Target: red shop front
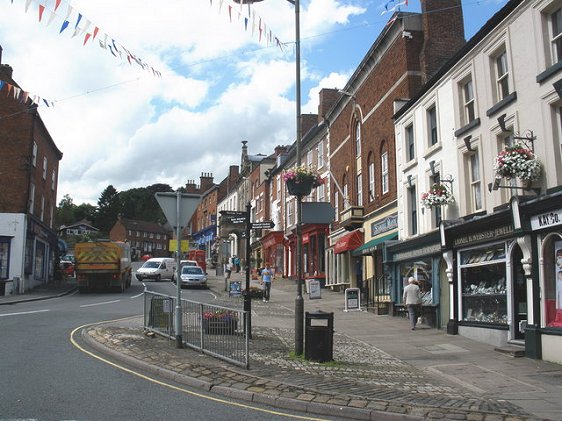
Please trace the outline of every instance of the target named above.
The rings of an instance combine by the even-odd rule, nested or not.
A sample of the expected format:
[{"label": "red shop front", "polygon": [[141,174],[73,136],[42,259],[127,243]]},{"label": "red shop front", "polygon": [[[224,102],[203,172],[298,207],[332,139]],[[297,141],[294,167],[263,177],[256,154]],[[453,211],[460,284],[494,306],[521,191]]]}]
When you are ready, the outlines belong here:
[{"label": "red shop front", "polygon": [[284,267],[284,258],[283,235],[283,231],[270,231],[264,236],[260,240],[263,252],[263,264],[269,263],[274,270],[276,274],[284,275],[283,269]]},{"label": "red shop front", "polygon": [[[307,279],[315,278],[321,280],[322,285],[325,281],[326,275],[326,262],[325,257],[326,241],[329,230],[329,225],[325,224],[308,224],[303,227],[302,235],[303,277]],[[291,257],[290,262],[290,274],[296,277],[296,234],[292,233],[286,246]]]}]

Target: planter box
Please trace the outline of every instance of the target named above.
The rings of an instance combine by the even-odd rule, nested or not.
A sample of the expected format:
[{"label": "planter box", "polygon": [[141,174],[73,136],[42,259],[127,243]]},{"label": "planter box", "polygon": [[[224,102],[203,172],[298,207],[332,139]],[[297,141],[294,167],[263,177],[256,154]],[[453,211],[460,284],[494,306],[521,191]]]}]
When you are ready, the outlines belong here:
[{"label": "planter box", "polygon": [[203,329],[204,333],[214,335],[232,335],[236,333],[237,327],[237,320],[206,319],[208,320],[203,319]]}]

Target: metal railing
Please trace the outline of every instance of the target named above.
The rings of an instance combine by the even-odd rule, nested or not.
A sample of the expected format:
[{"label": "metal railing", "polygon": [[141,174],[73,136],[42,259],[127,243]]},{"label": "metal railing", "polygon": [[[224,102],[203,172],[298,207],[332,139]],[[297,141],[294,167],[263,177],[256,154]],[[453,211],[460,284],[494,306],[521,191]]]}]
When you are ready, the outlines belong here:
[{"label": "metal railing", "polygon": [[[247,328],[248,318],[245,311],[231,308],[181,299],[182,315],[182,342],[187,346],[239,366],[249,368],[249,329]],[[171,339],[175,339],[174,313],[175,309],[175,297],[148,291],[144,291],[144,328]]]},{"label": "metal railing", "polygon": [[366,280],[365,282],[367,290],[367,306],[374,309],[377,314],[388,314],[388,304],[390,300],[390,283],[388,277],[382,275],[377,278],[373,277]]}]

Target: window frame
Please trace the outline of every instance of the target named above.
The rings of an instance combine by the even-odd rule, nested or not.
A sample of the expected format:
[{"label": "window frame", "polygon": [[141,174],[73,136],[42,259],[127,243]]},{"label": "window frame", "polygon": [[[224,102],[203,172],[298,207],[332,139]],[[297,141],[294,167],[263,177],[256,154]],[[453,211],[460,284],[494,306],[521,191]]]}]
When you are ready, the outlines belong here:
[{"label": "window frame", "polygon": [[437,111],[437,107],[435,103],[433,103],[427,108],[426,113],[427,118],[428,138],[428,147],[432,147],[439,143],[438,128]]},{"label": "window frame", "polygon": [[[467,213],[473,213],[481,210],[484,208],[482,191],[481,161],[480,159],[479,148],[474,151],[467,154],[468,180],[469,187],[468,191],[470,195],[470,198],[468,202],[470,205],[470,209]],[[477,178],[475,178],[474,169],[475,167],[478,171]],[[476,202],[481,202],[479,207]]]},{"label": "window frame", "polygon": [[[551,58],[552,64],[556,64],[562,60],[562,7],[559,8],[553,11],[548,14],[549,40]],[[558,28],[555,28],[555,23],[554,16],[558,14],[558,19],[556,20]],[[556,29],[558,29],[558,33],[554,33]]]},{"label": "window frame", "polygon": [[355,126],[355,154],[356,158],[360,157],[361,155],[361,123],[358,121]]},{"label": "window frame", "polygon": [[389,168],[388,151],[384,151],[381,155],[381,184],[382,194],[384,194],[388,193],[390,188],[389,183]]},{"label": "window frame", "polygon": [[405,126],[404,133],[405,144],[406,156],[406,162],[412,161],[416,158],[415,143],[414,126],[412,122]]},{"label": "window frame", "polygon": [[511,90],[510,83],[510,73],[506,44],[502,44],[491,57],[493,61],[494,89],[496,103],[504,99],[509,95]]},{"label": "window frame", "polygon": [[369,187],[368,198],[367,202],[369,203],[374,201],[375,199],[375,169],[374,158],[371,154],[368,161],[368,171]]}]

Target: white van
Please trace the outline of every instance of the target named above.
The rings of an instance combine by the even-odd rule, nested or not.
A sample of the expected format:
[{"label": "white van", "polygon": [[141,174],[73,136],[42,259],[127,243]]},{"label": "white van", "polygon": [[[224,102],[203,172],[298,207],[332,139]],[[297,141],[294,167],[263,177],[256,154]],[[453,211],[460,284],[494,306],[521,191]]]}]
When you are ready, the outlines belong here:
[{"label": "white van", "polygon": [[175,282],[176,261],[172,258],[151,258],[144,263],[136,272],[136,278],[141,282],[146,279],[151,279],[155,281],[159,281],[162,279],[169,279]]}]

